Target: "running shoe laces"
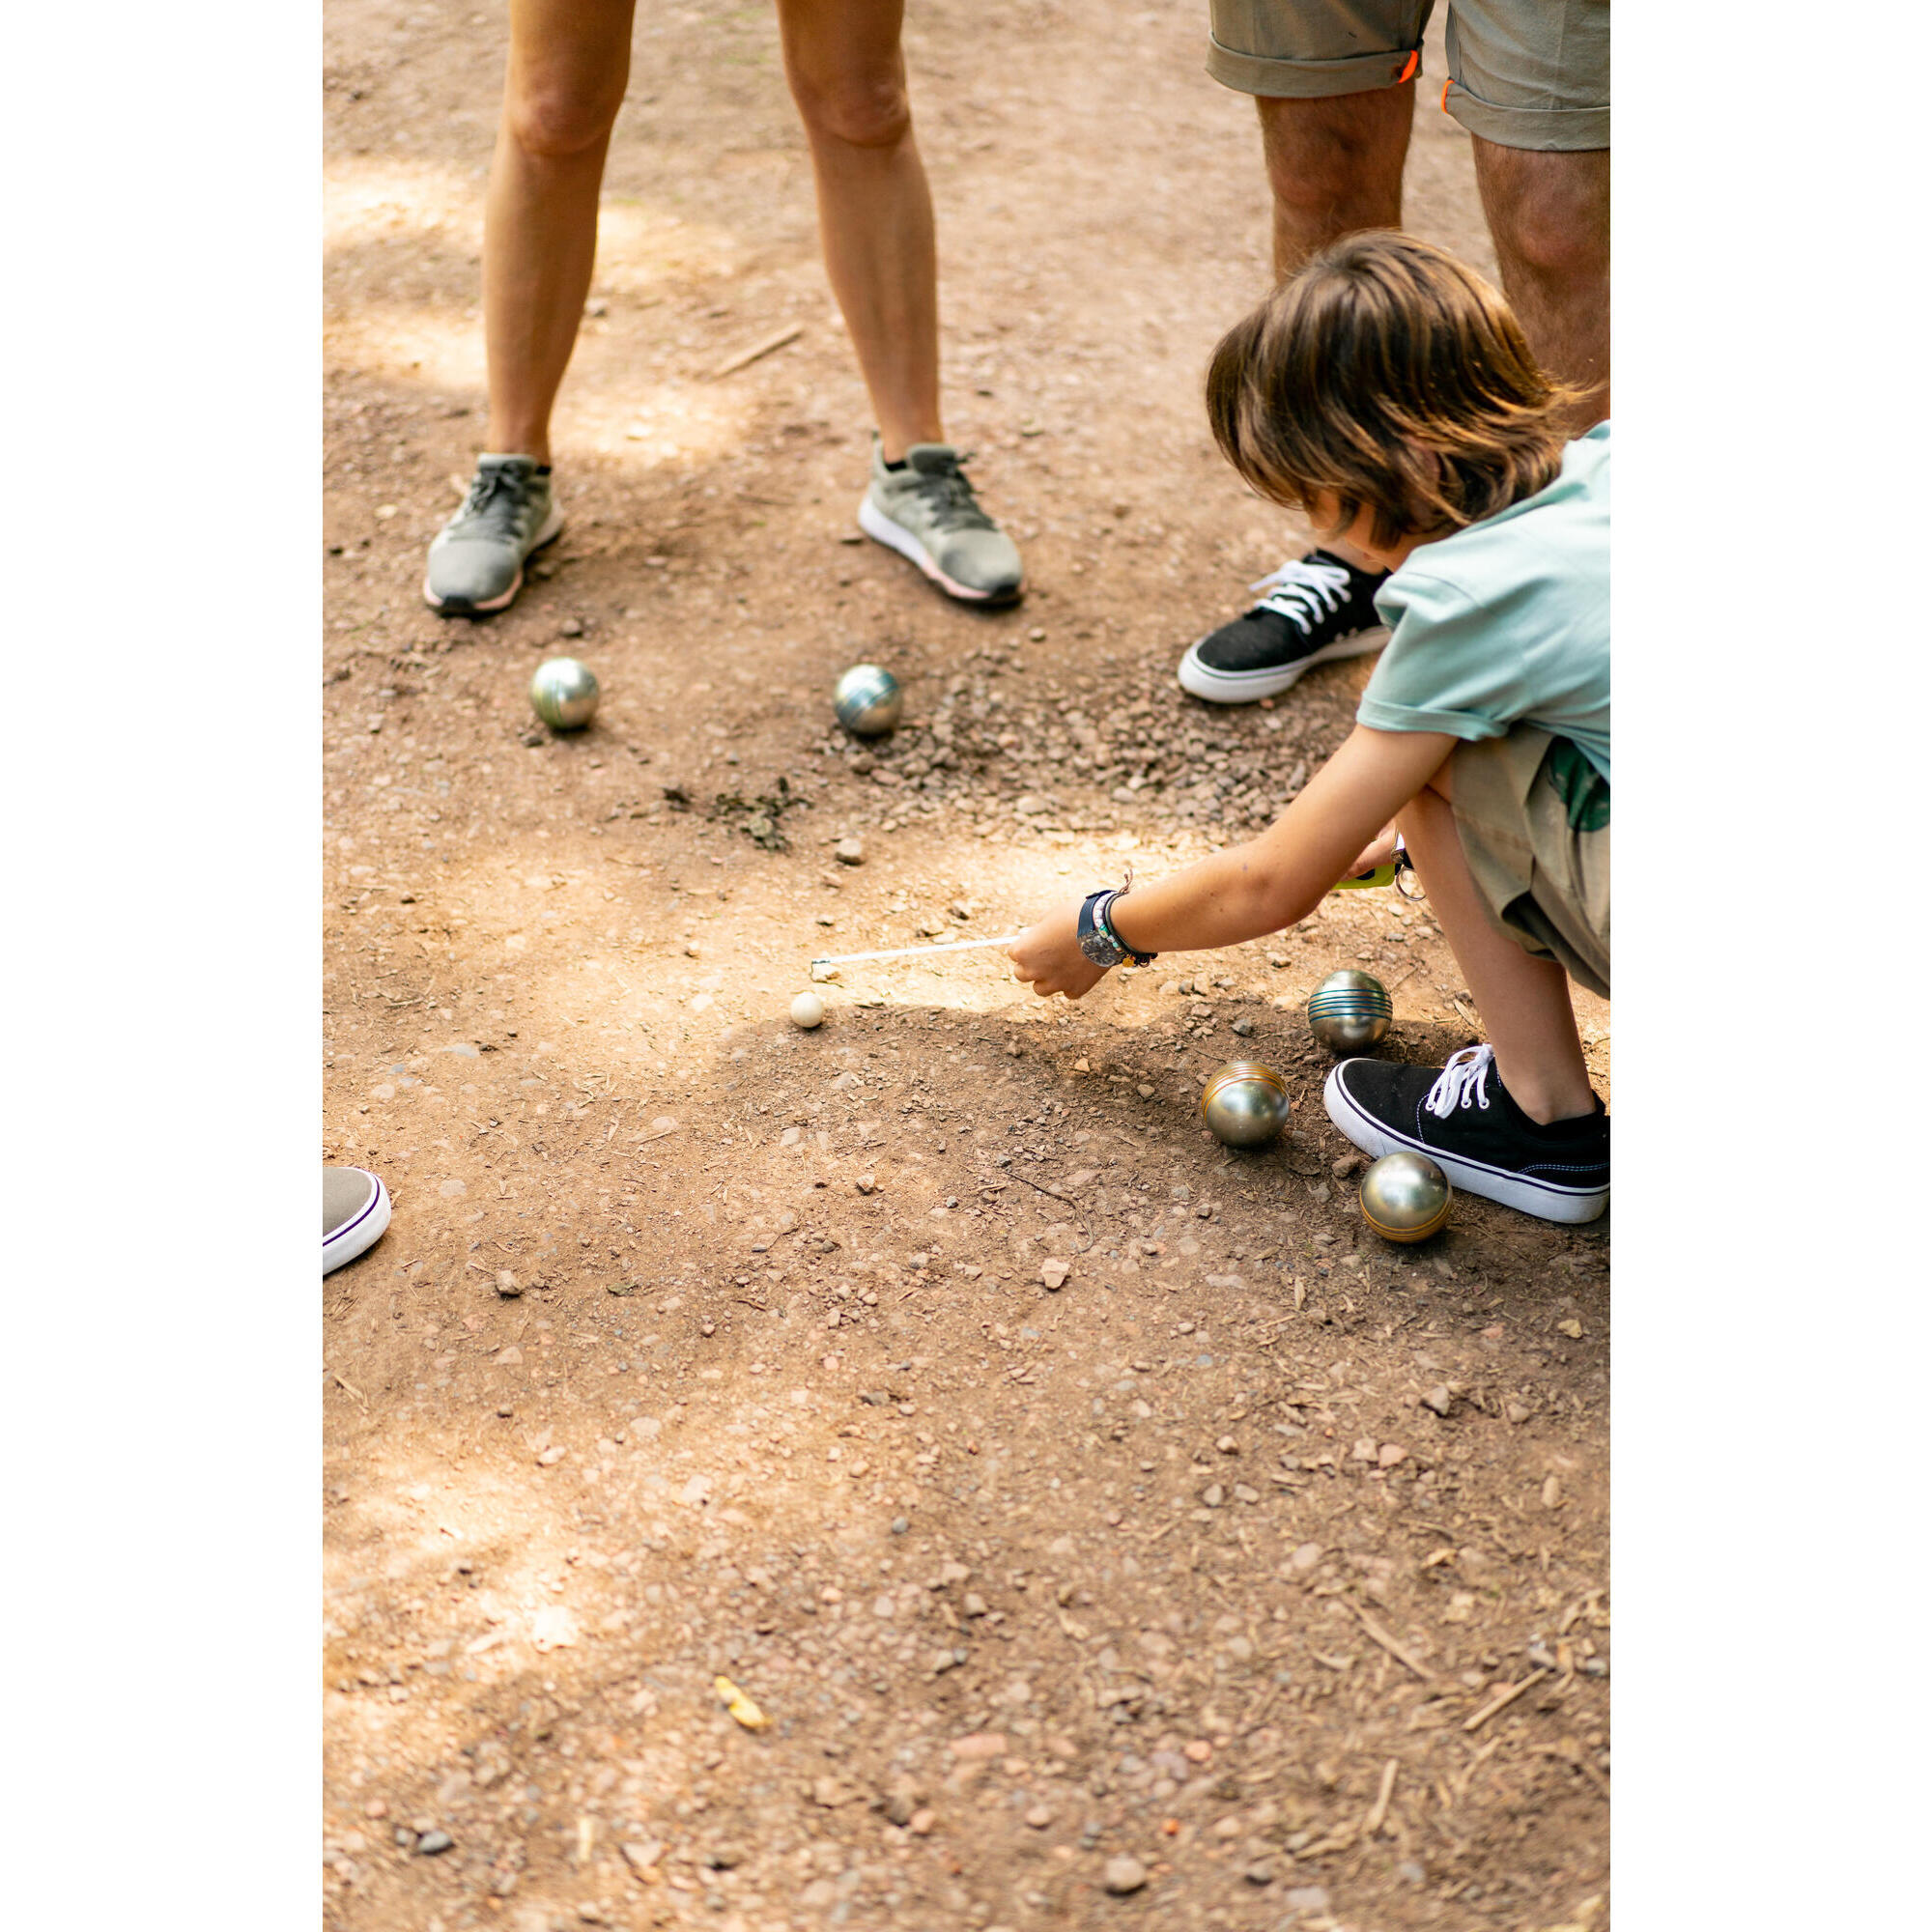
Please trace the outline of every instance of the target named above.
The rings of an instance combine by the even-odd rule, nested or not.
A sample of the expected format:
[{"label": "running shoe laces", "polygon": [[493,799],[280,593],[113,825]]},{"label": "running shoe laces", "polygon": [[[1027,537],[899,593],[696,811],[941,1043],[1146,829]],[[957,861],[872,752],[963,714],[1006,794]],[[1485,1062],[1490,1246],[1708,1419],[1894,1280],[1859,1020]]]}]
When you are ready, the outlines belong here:
[{"label": "running shoe laces", "polygon": [[1423,1102],[1429,1111],[1444,1121],[1457,1111],[1473,1103],[1478,1109],[1487,1109],[1490,1104],[1486,1092],[1487,1076],[1493,1060],[1492,1050],[1487,1043],[1463,1049],[1451,1056]]},{"label": "running shoe laces", "polygon": [[936,510],[935,523],[944,531],[998,528],[992,518],[980,507],[962,467],[970,456],[960,454],[938,468],[917,469],[922,494],[931,499]]},{"label": "running shoe laces", "polygon": [[1276,612],[1296,625],[1307,636],[1318,622],[1338,611],[1350,592],[1350,573],[1347,567],[1317,551],[1302,558],[1289,560],[1274,572],[1251,584],[1251,589],[1270,591],[1257,608]]},{"label": "running shoe laces", "polygon": [[473,476],[458,521],[487,520],[498,526],[505,536],[515,537],[518,519],[524,507],[527,476],[506,467],[481,466]]}]

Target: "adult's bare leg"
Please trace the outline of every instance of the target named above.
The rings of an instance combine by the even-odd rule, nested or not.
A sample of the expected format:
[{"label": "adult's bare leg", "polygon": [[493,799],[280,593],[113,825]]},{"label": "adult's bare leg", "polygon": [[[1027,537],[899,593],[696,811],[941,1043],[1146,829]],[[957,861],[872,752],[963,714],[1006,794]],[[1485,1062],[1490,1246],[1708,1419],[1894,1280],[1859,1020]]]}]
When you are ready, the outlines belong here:
[{"label": "adult's bare leg", "polygon": [[1287,278],[1321,246],[1356,230],[1400,226],[1403,174],[1413,119],[1413,81],[1367,92],[1311,99],[1257,97],[1265,164],[1273,204],[1273,255],[1277,279]]},{"label": "adult's bare leg", "polygon": [[1587,391],[1572,418],[1578,433],[1609,415],[1609,152],[1540,152],[1508,148],[1472,135],[1478,186],[1496,250],[1505,291],[1541,363],[1551,372]]},{"label": "adult's bare leg", "polygon": [[509,52],[502,107],[486,205],[483,281],[489,388],[489,450],[550,462],[550,415],[574,346],[593,270],[601,181],[611,133],[627,85],[634,0],[511,0]]},{"label": "adult's bare leg", "polygon": [[900,40],[903,0],[778,0],[786,75],[805,128],[813,165],[824,262],[869,393],[886,461],[900,461],[911,443],[944,441],[940,404],[936,242],[929,188],[914,136]]},{"label": "adult's bare leg", "polygon": [[1398,815],[1398,822],[1437,921],[1476,1003],[1505,1090],[1531,1119],[1543,1124],[1594,1112],[1595,1100],[1575,1020],[1567,975],[1554,961],[1530,954],[1492,923],[1463,854],[1449,797],[1433,786],[1450,784],[1448,766]]}]

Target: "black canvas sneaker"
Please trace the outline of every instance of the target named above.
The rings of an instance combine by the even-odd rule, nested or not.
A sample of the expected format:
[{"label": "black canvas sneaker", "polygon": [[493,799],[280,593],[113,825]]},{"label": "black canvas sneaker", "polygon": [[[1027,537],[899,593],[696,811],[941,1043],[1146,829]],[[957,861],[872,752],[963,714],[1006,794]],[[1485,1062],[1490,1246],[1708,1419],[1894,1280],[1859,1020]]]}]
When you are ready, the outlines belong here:
[{"label": "black canvas sneaker", "polygon": [[380,1177],[368,1171],[345,1166],[325,1166],[323,1172],[323,1271],[325,1275],[361,1255],[380,1238],[390,1221],[391,1200]]},{"label": "black canvas sneaker", "polygon": [[1504,1090],[1488,1044],[1462,1049],[1440,1069],[1360,1058],[1345,1061],[1332,1069],[1323,1092],[1326,1108],[1333,1124],[1359,1149],[1377,1158],[1401,1149],[1423,1153],[1440,1165],[1454,1186],[1548,1221],[1582,1224],[1600,1217],[1607,1206],[1609,1184],[1609,1121],[1600,1098],[1593,1115],[1542,1125],[1531,1120]]},{"label": "black canvas sneaker", "polygon": [[1365,573],[1319,548],[1252,585],[1269,593],[1245,614],[1196,641],[1178,668],[1182,689],[1210,702],[1240,703],[1276,696],[1290,689],[1312,666],[1376,651],[1387,639],[1387,629],[1374,607],[1374,596],[1387,575]]}]

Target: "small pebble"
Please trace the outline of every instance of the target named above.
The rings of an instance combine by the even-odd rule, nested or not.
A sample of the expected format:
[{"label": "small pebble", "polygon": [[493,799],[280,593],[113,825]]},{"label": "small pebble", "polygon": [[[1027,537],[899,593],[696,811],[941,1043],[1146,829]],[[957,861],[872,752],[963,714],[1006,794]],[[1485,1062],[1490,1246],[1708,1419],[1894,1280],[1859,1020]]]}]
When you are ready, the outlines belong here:
[{"label": "small pebble", "polygon": [[1446,1385],[1437,1385],[1425,1393],[1418,1399],[1420,1405],[1439,1416],[1446,1417],[1452,1406],[1452,1396]]},{"label": "small pebble", "polygon": [[1273,1869],[1265,1861],[1258,1861],[1245,1868],[1243,1876],[1248,1883],[1259,1888],[1267,1886],[1273,1881]]},{"label": "small pebble", "polygon": [[835,859],[840,864],[854,867],[862,865],[865,861],[864,843],[857,838],[846,838],[837,842],[834,851]]},{"label": "small pebble", "polygon": [[515,1298],[521,1295],[523,1291],[513,1271],[507,1269],[497,1270],[496,1281],[497,1293],[504,1298]]},{"label": "small pebble", "polygon": [[1114,1895],[1128,1895],[1142,1889],[1148,1882],[1148,1871],[1139,1860],[1127,1854],[1118,1854],[1107,1861],[1103,1872],[1103,1882],[1106,1891]]},{"label": "small pebble", "polygon": [[453,1848],[453,1840],[449,1833],[440,1830],[432,1830],[424,1834],[417,1842],[415,1849],[420,1856],[437,1856]]},{"label": "small pebble", "polygon": [[857,1178],[855,1184],[859,1192],[863,1195],[870,1195],[876,1188],[876,1177],[870,1174],[866,1174]]},{"label": "small pebble", "polygon": [[1042,1831],[1052,1823],[1053,1814],[1049,1807],[1043,1804],[1037,1804],[1024,1812],[1024,1823],[1030,1828]]},{"label": "small pebble", "polygon": [[563,638],[581,638],[584,632],[584,627],[582,621],[575,617],[568,617],[559,622],[558,633]]},{"label": "small pebble", "polygon": [[1048,1259],[1042,1264],[1041,1276],[1044,1287],[1050,1292],[1056,1292],[1063,1287],[1068,1277],[1070,1270],[1067,1263],[1059,1259]]}]

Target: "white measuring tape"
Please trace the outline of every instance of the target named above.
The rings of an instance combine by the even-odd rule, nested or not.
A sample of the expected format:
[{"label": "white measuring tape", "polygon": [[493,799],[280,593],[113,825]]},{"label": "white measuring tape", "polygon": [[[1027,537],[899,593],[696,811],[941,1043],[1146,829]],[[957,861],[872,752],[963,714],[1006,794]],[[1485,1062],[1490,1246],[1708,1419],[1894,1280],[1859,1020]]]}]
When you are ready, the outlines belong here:
[{"label": "white measuring tape", "polygon": [[996,938],[975,939],[883,951],[858,952],[844,955],[821,955],[809,962],[811,967],[909,957],[922,957],[936,953],[983,948],[1009,946],[1025,935],[1021,932]]}]

